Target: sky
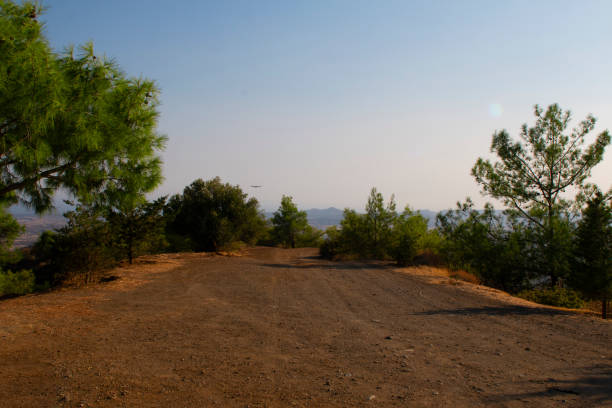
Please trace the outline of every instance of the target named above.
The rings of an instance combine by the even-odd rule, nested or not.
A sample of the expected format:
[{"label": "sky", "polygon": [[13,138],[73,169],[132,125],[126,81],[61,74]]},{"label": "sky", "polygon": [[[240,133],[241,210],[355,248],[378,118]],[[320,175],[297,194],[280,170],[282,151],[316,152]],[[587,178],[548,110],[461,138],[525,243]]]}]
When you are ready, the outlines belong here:
[{"label": "sky", "polygon": [[[492,200],[483,197],[469,171],[479,157],[495,159],[490,152],[491,137],[495,130],[507,129],[516,138],[522,123],[534,124],[533,106],[556,103],[572,111],[575,125],[591,112],[599,122],[588,142],[605,129],[612,129],[612,1],[375,1],[303,0],[281,1],[45,0],[45,34],[55,51],[92,41],[97,54],[113,58],[127,75],[155,80],[162,93],[158,131],[169,137],[163,156],[165,181],[151,196],[179,193],[196,178],[208,179],[218,176],[257,198],[265,210],[277,209],[283,194],[292,196],[300,208],[363,208],[371,188],[376,186],[387,199],[393,193],[400,207],[436,210],[454,207],[456,202],[470,196],[479,207]],[[591,180],[606,190],[612,185],[612,152],[610,147],[603,161],[594,170]]]}]

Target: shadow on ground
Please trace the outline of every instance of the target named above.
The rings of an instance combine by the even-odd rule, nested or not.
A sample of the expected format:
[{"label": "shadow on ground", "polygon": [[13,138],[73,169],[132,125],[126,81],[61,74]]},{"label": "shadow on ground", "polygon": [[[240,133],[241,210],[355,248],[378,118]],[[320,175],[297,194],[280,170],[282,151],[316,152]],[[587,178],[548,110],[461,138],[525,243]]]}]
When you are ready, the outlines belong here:
[{"label": "shadow on ground", "polygon": [[553,309],[512,305],[505,306],[498,306],[482,307],[433,310],[415,313],[412,315],[498,315],[502,316],[507,315],[572,315],[575,313],[569,311]]},{"label": "shadow on ground", "polygon": [[590,374],[574,380],[559,380],[552,378],[541,381],[544,386],[542,391],[497,395],[491,397],[490,402],[495,402],[500,403],[509,401],[536,398],[562,398],[571,399],[577,397],[584,401],[584,407],[607,407],[612,406],[612,366],[608,365],[595,365],[588,367],[582,367],[581,371],[591,372]]},{"label": "shadow on ground", "polygon": [[266,263],[261,265],[265,267],[288,269],[319,269],[342,270],[376,269],[382,270],[383,269],[390,269],[394,267],[393,265],[383,264],[357,263],[312,263],[305,261],[302,263],[298,261],[297,263]]}]

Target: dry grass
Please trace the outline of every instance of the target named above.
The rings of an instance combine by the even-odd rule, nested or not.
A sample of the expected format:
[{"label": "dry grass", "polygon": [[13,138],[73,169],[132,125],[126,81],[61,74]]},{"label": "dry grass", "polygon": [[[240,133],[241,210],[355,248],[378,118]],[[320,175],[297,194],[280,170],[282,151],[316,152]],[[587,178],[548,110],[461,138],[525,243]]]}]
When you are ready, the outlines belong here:
[{"label": "dry grass", "polygon": [[449,277],[457,280],[461,280],[467,282],[475,284],[480,284],[480,280],[473,274],[463,270],[458,270],[456,271],[448,271]]},{"label": "dry grass", "polygon": [[460,281],[467,282],[478,285],[480,282],[476,276],[464,270],[450,270],[443,267],[420,265],[421,266],[407,268],[403,268],[403,270],[409,270],[411,273],[431,278],[447,278],[441,280],[446,282],[450,279]]}]

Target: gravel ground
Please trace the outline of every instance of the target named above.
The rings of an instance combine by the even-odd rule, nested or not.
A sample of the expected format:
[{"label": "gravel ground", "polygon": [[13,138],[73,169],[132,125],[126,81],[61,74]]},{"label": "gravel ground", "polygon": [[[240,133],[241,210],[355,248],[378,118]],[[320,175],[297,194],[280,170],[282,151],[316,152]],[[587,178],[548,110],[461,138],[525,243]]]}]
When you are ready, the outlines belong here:
[{"label": "gravel ground", "polygon": [[203,254],[180,254],[143,257],[136,264],[112,271],[120,278],[111,282],[0,301],[0,407],[10,407],[388,407],[612,407],[612,324],[593,317],[550,308],[538,307],[482,287],[428,275],[417,269],[399,269],[380,263],[327,262],[316,258],[316,249],[253,248],[241,256],[214,256]]}]

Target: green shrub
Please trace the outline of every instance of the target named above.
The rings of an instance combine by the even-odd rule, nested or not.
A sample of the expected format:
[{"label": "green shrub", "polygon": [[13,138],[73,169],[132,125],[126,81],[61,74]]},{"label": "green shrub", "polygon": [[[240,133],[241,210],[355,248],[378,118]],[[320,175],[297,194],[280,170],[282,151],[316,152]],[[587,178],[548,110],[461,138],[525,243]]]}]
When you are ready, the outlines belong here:
[{"label": "green shrub", "polygon": [[533,302],[553,306],[569,308],[579,308],[583,306],[583,300],[576,291],[566,288],[557,287],[553,288],[526,290],[519,293],[518,296]]},{"label": "green shrub", "polygon": [[320,246],[320,256],[326,259],[333,260],[340,252],[340,232],[336,226],[330,226],[325,232],[325,237],[323,241]]},{"label": "green shrub", "polygon": [[33,253],[38,263],[36,270],[37,283],[42,284],[49,282],[52,286],[70,280],[82,280],[87,283],[93,280],[95,271],[107,269],[117,264],[122,254],[113,244],[113,238],[109,223],[104,220],[97,209],[83,206],[78,206],[75,210],[64,214],[68,220],[67,224],[56,232],[44,232],[33,246]]},{"label": "green shrub", "polygon": [[21,270],[16,272],[6,271],[0,271],[0,296],[19,295],[30,293],[35,290],[35,277],[31,270]]},{"label": "green shrub", "polygon": [[[166,233],[171,248],[176,247],[180,248],[185,245],[190,244],[189,250],[198,251],[216,251],[220,250],[236,241],[240,241],[254,245],[266,230],[266,221],[259,209],[259,204],[255,198],[248,198],[247,194],[242,191],[240,187],[221,182],[220,177],[207,181],[198,179],[184,189],[182,195],[172,196],[168,201],[163,212],[166,223]],[[183,239],[172,240],[171,237],[186,237],[190,240]]]},{"label": "green shrub", "polygon": [[442,239],[440,246],[440,254],[451,270],[464,270],[478,277],[482,284],[512,293],[517,293],[524,289],[529,288],[529,281],[531,277],[533,260],[537,258],[533,255],[534,249],[530,244],[531,240],[525,227],[518,221],[506,215],[497,214],[491,205],[487,204],[484,211],[478,211],[473,208],[473,203],[469,199],[464,203],[458,203],[457,209],[438,214],[437,221],[437,227]]},{"label": "green shrub", "polygon": [[393,258],[399,266],[407,266],[413,262],[418,252],[417,243],[417,239],[413,235],[407,234],[403,234],[399,236],[397,243],[391,248],[391,254]]}]

